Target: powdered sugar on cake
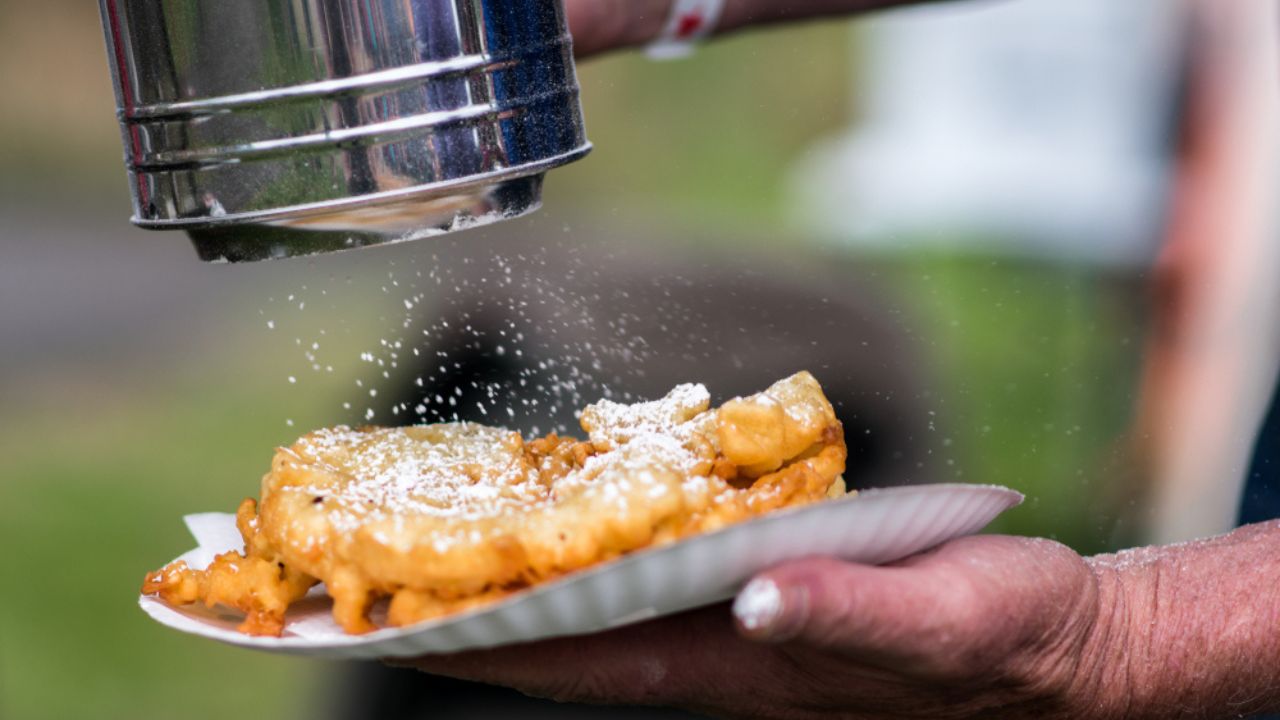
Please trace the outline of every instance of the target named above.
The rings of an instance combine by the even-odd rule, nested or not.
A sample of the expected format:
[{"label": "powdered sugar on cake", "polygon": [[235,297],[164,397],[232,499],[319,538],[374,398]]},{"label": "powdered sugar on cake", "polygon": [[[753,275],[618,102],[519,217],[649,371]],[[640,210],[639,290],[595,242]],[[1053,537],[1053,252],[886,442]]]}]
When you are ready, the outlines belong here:
[{"label": "powdered sugar on cake", "polygon": [[653,482],[654,473],[679,474],[689,492],[706,493],[709,440],[695,441],[709,426],[699,416],[709,418],[710,395],[703,385],[682,385],[660,400],[627,405],[604,400],[585,409],[582,419],[596,453],[588,456],[582,466],[562,474],[550,489],[540,479],[542,468],[530,464],[519,436],[507,430],[463,423],[397,428],[355,429],[343,426],[307,434],[291,449],[300,464],[307,465],[313,478],[323,479],[303,487],[336,530],[347,532],[367,523],[413,515],[468,520],[493,517],[552,505],[564,498],[593,488],[621,503],[636,494],[638,484],[654,499],[669,491],[663,484]]}]

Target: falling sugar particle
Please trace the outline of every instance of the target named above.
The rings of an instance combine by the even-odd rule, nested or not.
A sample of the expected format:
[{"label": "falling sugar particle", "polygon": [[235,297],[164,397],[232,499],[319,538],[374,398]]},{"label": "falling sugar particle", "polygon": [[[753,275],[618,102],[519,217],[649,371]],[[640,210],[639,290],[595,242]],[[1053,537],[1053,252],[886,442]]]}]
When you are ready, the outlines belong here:
[{"label": "falling sugar particle", "polygon": [[[566,413],[602,397],[627,402],[636,398],[620,389],[629,377],[640,378],[652,351],[636,331],[641,316],[628,312],[600,318],[596,310],[629,298],[625,289],[579,291],[575,278],[601,277],[599,272],[573,253],[562,256],[541,250],[504,257],[485,255],[459,258],[451,263],[442,258],[421,258],[432,265],[423,269],[387,273],[378,285],[402,311],[376,316],[390,331],[366,351],[334,344],[329,349],[358,362],[345,365],[323,355],[314,337],[293,342],[313,372],[343,376],[355,366],[372,365],[375,372],[351,377],[358,396],[373,390],[392,399],[376,411],[389,410],[398,399],[400,413],[417,412],[425,423],[471,418],[478,412],[526,429],[534,420],[563,412],[567,423],[549,428],[561,432],[577,431]],[[473,375],[475,357],[504,358],[502,380],[459,387],[457,379]],[[345,305],[337,292],[303,289],[286,300],[301,309],[306,293],[318,291],[335,313]],[[687,310],[671,299],[651,309],[661,317],[687,317]],[[355,328],[339,317],[334,337],[356,337]],[[330,289],[357,285],[354,277],[329,276]],[[437,383],[446,389],[434,404],[422,389]],[[423,306],[440,312],[423,324]],[[357,397],[342,405],[347,412],[360,402]],[[512,356],[519,366],[506,366]]]}]

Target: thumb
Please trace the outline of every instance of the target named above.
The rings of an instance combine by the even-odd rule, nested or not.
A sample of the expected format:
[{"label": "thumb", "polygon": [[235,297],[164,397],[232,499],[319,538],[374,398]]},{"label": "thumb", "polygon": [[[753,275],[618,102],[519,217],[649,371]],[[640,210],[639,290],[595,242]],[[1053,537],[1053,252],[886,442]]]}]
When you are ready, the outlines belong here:
[{"label": "thumb", "polygon": [[833,651],[857,660],[887,667],[919,663],[958,640],[955,634],[967,589],[919,566],[874,567],[818,557],[778,567],[753,579],[737,597],[732,608],[739,633],[747,638],[766,643],[794,642]]}]

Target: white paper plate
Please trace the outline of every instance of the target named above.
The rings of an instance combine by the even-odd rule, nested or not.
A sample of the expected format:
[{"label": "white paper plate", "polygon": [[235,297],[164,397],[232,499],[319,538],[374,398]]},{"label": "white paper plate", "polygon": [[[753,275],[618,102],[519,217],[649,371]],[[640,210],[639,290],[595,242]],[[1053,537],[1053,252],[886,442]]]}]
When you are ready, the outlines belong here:
[{"label": "white paper plate", "polygon": [[[140,596],[139,604],[150,617],[171,628],[235,645],[276,652],[334,658],[404,657],[496,646],[559,636],[587,634],[730,599],[753,575],[786,561],[819,554],[872,564],[890,563],[962,536],[978,532],[1002,512],[1021,503],[1024,496],[1007,488],[971,485],[925,485],[862,492],[854,496],[780,512],[671,545],[643,551],[518,594],[498,603],[440,620],[358,636],[345,635],[330,617],[330,602],[320,587],[290,610],[283,638],[250,637],[234,631],[241,618],[196,606],[177,609],[151,596]],[[185,521],[200,546],[180,557],[193,567],[203,568],[219,553],[243,548],[231,514],[188,515]]]}]

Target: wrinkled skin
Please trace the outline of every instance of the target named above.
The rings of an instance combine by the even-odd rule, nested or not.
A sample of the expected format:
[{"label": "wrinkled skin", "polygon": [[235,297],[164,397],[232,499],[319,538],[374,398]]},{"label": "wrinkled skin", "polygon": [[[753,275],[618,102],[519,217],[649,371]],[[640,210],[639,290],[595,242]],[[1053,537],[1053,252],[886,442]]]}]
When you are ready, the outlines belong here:
[{"label": "wrinkled skin", "polygon": [[1099,625],[1099,606],[1107,593],[1105,575],[1096,575],[1084,560],[1063,546],[1047,541],[995,536],[966,538],[893,566],[879,568],[817,558],[782,566],[761,576],[779,589],[784,609],[772,622],[748,631],[726,606],[718,606],[585,638],[569,638],[495,650],[422,658],[411,664],[429,672],[514,687],[529,694],[566,701],[677,706],[721,716],[783,718],[847,718],[1108,717],[1111,713],[1099,704],[1098,653],[1108,629]]}]

